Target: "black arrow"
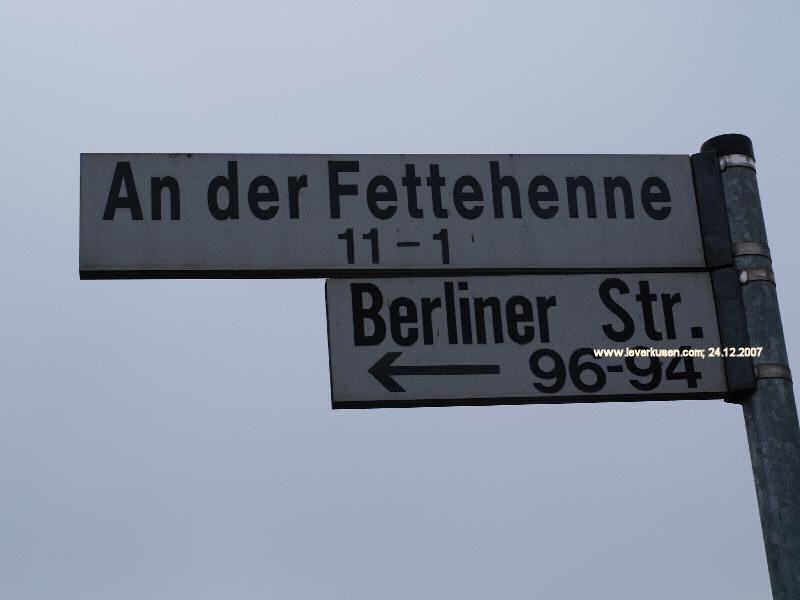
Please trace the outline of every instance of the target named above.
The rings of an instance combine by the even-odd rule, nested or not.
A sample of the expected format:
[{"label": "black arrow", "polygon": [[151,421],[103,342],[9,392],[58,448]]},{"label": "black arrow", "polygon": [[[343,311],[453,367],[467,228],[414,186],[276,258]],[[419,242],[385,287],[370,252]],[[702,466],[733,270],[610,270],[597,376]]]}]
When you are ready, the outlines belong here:
[{"label": "black arrow", "polygon": [[401,356],[402,352],[388,352],[367,371],[374,377],[388,390],[392,392],[405,392],[404,388],[397,383],[393,376],[406,375],[477,375],[500,374],[500,365],[439,365],[417,366],[405,366],[393,365],[394,361]]}]

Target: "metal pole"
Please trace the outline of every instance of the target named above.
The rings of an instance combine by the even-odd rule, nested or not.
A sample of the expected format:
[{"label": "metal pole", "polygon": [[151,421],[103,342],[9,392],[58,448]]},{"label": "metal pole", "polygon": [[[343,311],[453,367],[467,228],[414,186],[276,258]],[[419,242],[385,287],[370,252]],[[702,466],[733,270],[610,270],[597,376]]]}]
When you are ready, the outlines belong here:
[{"label": "metal pole", "polygon": [[744,135],[727,134],[712,138],[702,145],[701,152],[715,152],[719,162],[733,249],[734,263],[739,274],[750,345],[764,347],[761,355],[753,358],[756,386],[753,391],[744,393],[734,400],[742,404],[773,596],[774,600],[800,600],[800,429],[794,397],[769,250],[756,178],[754,154],[751,140]]}]

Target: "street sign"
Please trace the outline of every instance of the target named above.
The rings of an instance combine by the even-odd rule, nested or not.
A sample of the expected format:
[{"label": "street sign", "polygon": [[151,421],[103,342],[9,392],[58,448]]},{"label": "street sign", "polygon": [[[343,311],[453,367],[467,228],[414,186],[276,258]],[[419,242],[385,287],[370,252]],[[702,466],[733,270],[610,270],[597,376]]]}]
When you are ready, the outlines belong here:
[{"label": "street sign", "polygon": [[728,390],[724,361],[713,353],[721,345],[711,276],[707,273],[517,275],[513,276],[390,278],[371,280],[327,280],[326,291],[333,408],[626,400],[637,399],[723,398]]},{"label": "street sign", "polygon": [[330,372],[333,408],[353,408],[720,398],[743,405],[774,596],[797,597],[800,518],[794,508],[800,473],[798,420],[756,180],[753,147],[746,135],[726,134],[708,140],[694,156],[548,155],[289,155],[81,154],[80,278],[185,277],[370,277],[326,281]]},{"label": "street sign", "polygon": [[670,155],[387,155],[87,154],[81,155],[80,272],[83,278],[144,277],[312,277],[430,272],[467,272],[586,270],[653,270],[702,269],[707,267],[689,156]]}]

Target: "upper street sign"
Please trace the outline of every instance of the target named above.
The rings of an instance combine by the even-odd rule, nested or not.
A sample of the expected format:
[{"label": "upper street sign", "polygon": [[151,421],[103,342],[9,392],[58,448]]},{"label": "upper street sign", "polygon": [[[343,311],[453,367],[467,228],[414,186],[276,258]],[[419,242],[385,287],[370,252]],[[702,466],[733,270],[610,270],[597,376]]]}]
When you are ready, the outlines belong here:
[{"label": "upper street sign", "polygon": [[[727,362],[720,357],[738,332],[731,332],[738,308],[730,303],[730,290],[739,285],[735,270],[726,268],[712,275],[703,273],[587,274],[396,278],[365,280],[330,279],[326,289],[333,408],[587,401],[639,399],[719,398],[753,385],[749,348]],[[653,356],[662,349],[672,356]],[[625,354],[641,350],[646,355]]]},{"label": "upper street sign", "polygon": [[391,155],[87,154],[81,155],[80,272],[83,278],[144,277],[329,276],[397,273],[586,270],[648,270],[703,269],[707,264],[692,168],[689,156],[561,155]]}]

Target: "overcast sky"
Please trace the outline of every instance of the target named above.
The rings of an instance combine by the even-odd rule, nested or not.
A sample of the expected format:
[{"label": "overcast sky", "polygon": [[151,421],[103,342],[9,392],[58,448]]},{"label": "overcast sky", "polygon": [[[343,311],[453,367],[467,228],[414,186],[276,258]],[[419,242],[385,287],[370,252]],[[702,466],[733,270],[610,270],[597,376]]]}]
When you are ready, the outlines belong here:
[{"label": "overcast sky", "polygon": [[2,177],[0,339],[0,596],[17,600],[202,599],[548,598],[581,599],[769,598],[769,585],[741,408],[715,401],[661,403],[331,411],[322,280],[78,281],[79,154],[83,152],[542,153],[693,153],[710,136],[735,130],[752,136],[791,363],[800,358],[797,158],[800,154],[798,2],[271,2],[12,2],[0,18],[0,173]]}]

